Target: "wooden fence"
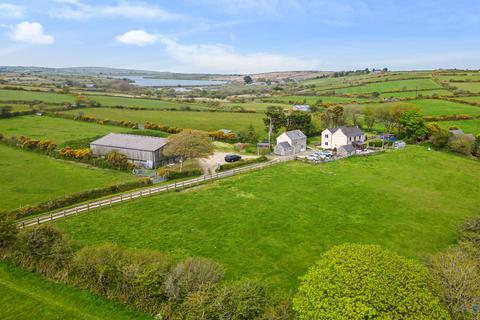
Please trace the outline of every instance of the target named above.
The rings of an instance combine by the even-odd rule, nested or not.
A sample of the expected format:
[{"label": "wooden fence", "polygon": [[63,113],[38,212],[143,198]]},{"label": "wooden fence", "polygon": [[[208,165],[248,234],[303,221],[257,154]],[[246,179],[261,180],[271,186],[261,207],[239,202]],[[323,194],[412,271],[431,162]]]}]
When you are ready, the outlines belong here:
[{"label": "wooden fence", "polygon": [[183,181],[136,191],[108,198],[103,200],[94,201],[67,209],[38,216],[33,218],[27,219],[17,222],[17,227],[22,228],[29,227],[72,216],[95,209],[112,205],[118,203],[149,196],[164,192],[185,188],[204,183],[204,182],[219,179],[236,175],[240,173],[248,172],[271,166],[275,164],[292,160],[296,157],[282,157],[267,162],[255,164],[214,174],[207,175]]}]

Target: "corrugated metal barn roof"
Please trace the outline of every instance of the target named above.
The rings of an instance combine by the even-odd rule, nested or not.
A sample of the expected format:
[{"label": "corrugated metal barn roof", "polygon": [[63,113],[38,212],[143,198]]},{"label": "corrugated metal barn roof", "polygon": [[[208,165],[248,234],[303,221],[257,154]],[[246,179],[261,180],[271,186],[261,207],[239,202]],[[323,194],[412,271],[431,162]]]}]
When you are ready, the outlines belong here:
[{"label": "corrugated metal barn roof", "polygon": [[108,147],[130,149],[140,150],[145,151],[155,151],[161,148],[167,144],[167,139],[163,138],[156,137],[126,134],[111,133],[103,137],[92,142],[91,145],[103,146]]}]

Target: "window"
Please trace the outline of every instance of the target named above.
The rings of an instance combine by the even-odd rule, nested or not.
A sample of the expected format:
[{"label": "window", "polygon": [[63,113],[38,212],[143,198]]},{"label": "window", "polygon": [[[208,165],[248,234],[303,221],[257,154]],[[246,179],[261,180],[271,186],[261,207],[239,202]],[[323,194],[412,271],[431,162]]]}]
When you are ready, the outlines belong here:
[{"label": "window", "polygon": [[325,138],[329,138],[329,135],[327,134],[325,134]]},{"label": "window", "polygon": [[325,146],[328,146],[328,142],[325,142]]}]

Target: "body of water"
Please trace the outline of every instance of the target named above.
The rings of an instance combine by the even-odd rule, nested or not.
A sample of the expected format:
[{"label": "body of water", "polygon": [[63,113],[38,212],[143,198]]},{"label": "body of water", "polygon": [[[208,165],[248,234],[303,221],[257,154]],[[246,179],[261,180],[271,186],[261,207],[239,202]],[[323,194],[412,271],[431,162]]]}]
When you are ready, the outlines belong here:
[{"label": "body of water", "polygon": [[117,77],[123,79],[125,78],[133,81],[132,84],[140,86],[149,87],[195,87],[202,86],[219,85],[227,83],[222,81],[198,80],[188,80],[166,79],[156,79],[146,78],[139,76],[129,76],[127,77]]}]

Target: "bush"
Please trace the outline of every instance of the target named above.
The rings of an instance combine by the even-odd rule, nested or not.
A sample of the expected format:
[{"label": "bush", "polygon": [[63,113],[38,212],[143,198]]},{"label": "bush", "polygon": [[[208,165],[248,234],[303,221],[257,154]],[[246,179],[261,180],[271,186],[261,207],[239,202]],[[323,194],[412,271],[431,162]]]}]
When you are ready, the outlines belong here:
[{"label": "bush", "polygon": [[252,159],[243,160],[243,159],[236,162],[223,164],[218,167],[217,171],[219,172],[233,169],[239,167],[251,164],[266,162],[269,160],[266,156],[260,156],[260,157]]},{"label": "bush", "polygon": [[477,303],[480,296],[480,266],[474,257],[460,247],[456,247],[439,254],[432,259],[431,266],[432,273],[440,285],[440,291],[446,305],[454,319],[474,319],[474,315],[470,313],[472,304]]},{"label": "bush", "polygon": [[171,259],[163,254],[156,252],[144,250],[129,250],[121,248],[115,245],[108,244],[94,247],[85,247],[75,254],[73,261],[74,271],[81,285],[94,291],[110,297],[114,297],[143,311],[149,312],[153,312],[159,308],[161,303],[164,299],[163,283],[171,265]]},{"label": "bush", "polygon": [[460,227],[459,236],[459,241],[463,243],[470,243],[480,254],[480,217],[476,217],[468,220]]},{"label": "bush", "polygon": [[5,212],[0,212],[0,249],[5,249],[10,248],[15,241],[17,236],[18,230],[15,224],[15,222],[11,215],[10,215]]},{"label": "bush", "polygon": [[472,153],[473,149],[473,142],[469,139],[467,135],[458,135],[450,138],[448,145],[450,149],[454,151],[465,155],[469,155]]},{"label": "bush", "polygon": [[373,140],[368,140],[367,144],[368,144],[369,147],[375,147],[377,148],[382,147],[382,140],[378,139],[371,139]]},{"label": "bush", "polygon": [[53,278],[57,277],[57,273],[64,273],[68,270],[67,266],[70,260],[73,250],[69,243],[60,231],[49,225],[43,225],[38,227],[22,230],[17,237],[15,260],[25,268],[35,271]]},{"label": "bush", "polygon": [[172,270],[165,280],[165,291],[168,297],[172,301],[178,301],[182,300],[190,293],[199,290],[204,285],[218,282],[223,278],[224,272],[222,267],[218,264],[206,258],[190,258],[177,264]]},{"label": "bush", "polygon": [[381,319],[450,319],[449,315],[434,292],[432,278],[429,274],[427,269],[420,264],[374,245],[344,244],[333,248],[323,254],[320,260],[301,279],[302,283],[293,301],[293,307],[298,319],[366,319],[376,318]]}]

